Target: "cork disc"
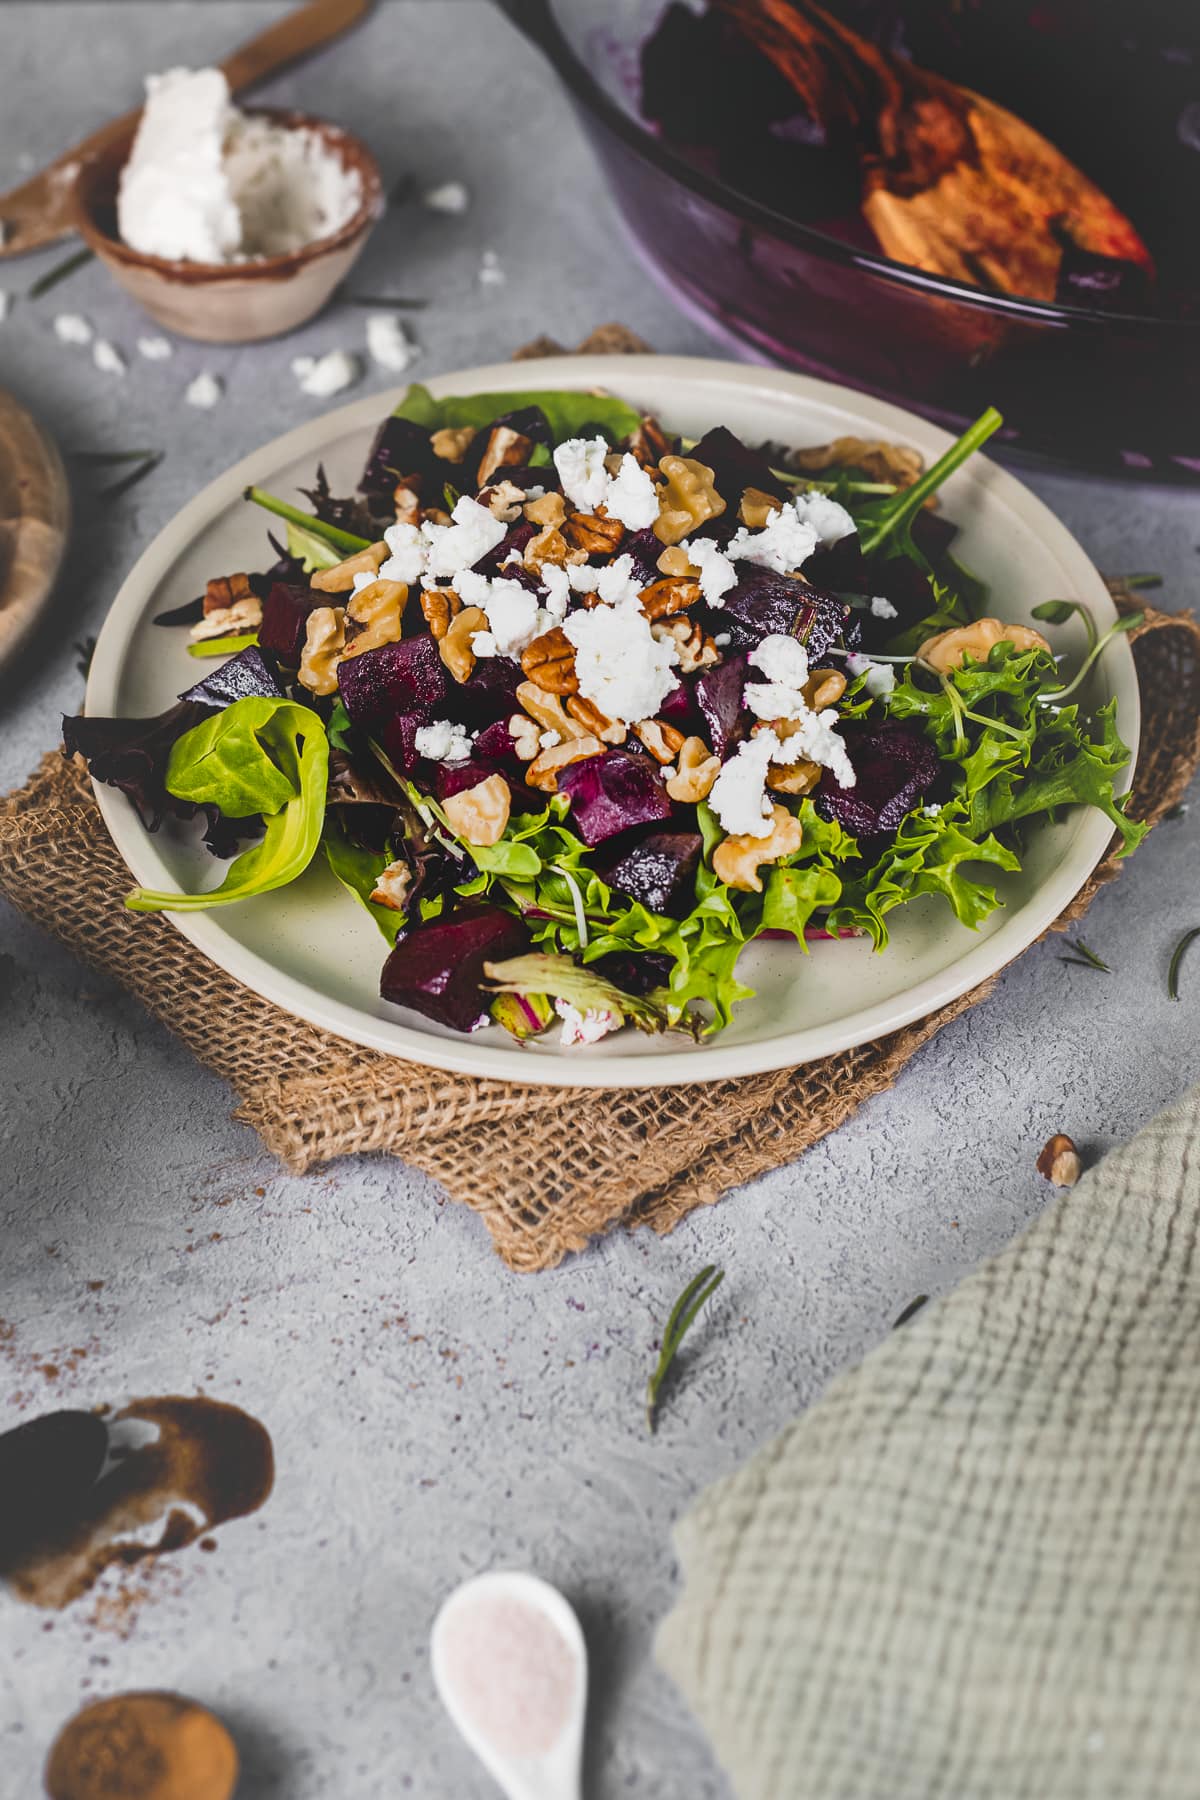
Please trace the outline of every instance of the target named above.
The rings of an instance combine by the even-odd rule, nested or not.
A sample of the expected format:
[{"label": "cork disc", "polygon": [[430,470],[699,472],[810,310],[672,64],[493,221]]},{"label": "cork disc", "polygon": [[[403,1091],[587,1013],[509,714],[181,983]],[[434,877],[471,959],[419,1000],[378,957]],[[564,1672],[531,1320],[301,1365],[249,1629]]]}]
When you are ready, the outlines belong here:
[{"label": "cork disc", "polygon": [[64,466],[54,443],[28,412],[8,393],[0,388],[0,667],[10,660],[26,641],[49,600],[66,547],[70,514],[70,494]]}]

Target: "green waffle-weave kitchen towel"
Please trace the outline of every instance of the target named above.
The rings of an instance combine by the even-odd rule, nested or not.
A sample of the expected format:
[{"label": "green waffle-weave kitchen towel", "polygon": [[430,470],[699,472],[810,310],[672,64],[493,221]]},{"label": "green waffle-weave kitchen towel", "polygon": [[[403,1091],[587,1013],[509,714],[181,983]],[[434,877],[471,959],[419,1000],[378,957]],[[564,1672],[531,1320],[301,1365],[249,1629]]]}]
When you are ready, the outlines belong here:
[{"label": "green waffle-weave kitchen towel", "polygon": [[1081,1179],[1015,1244],[906,1324],[744,1469],[706,1492],[676,1532],[685,1590],[660,1632],[659,1655],[704,1724],[741,1800],[1196,1800],[1200,1781],[1200,1089]]}]

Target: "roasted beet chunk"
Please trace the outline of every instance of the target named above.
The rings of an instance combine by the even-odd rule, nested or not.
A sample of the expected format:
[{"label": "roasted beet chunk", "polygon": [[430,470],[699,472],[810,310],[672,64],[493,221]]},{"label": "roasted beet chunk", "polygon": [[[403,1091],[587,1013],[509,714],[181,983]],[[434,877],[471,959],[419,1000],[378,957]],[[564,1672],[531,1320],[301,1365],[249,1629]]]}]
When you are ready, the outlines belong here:
[{"label": "roasted beet chunk", "polygon": [[724,762],[745,733],[746,725],[742,717],[744,688],[747,674],[747,658],[743,655],[733,655],[701,673],[695,684],[695,700],[706,724],[714,753]]},{"label": "roasted beet chunk", "polygon": [[185,701],[192,701],[220,709],[246,697],[283,698],[284,694],[275,669],[255,646],[248,647],[221,664],[179,697]]},{"label": "roasted beet chunk", "polygon": [[649,835],[622,852],[603,871],[603,878],[612,888],[656,912],[680,916],[689,911],[695,899],[695,876],[702,849],[701,835],[690,832],[662,832]]},{"label": "roasted beet chunk", "polygon": [[511,658],[497,656],[477,659],[469,680],[463,684],[455,683],[447,696],[446,715],[456,721],[472,727],[484,728],[501,716],[506,720],[520,710],[516,695],[517,688],[525,678],[520,664]]},{"label": "roasted beet chunk", "polygon": [[774,475],[765,456],[749,448],[728,427],[718,426],[706,433],[687,455],[713,470],[717,492],[725,500],[727,509],[736,514],[744,489],[751,487],[770,494],[781,500],[788,500],[791,491],[786,484]]},{"label": "roasted beet chunk", "polygon": [[661,822],[671,817],[671,804],[656,767],[649,759],[616,749],[567,766],[559,775],[559,787],[571,797],[570,821],[586,844],[592,847],[633,826]]},{"label": "roasted beet chunk", "polygon": [[409,420],[393,416],[385,420],[376,436],[358,491],[370,497],[386,498],[391,496],[402,477],[416,474],[422,477],[423,489],[430,497],[429,504],[440,504],[440,497],[447,482],[462,488],[462,473],[459,465],[446,461],[434,452],[430,430]]},{"label": "roasted beet chunk", "polygon": [[846,748],[857,777],[854,788],[844,788],[826,771],[816,797],[818,809],[825,817],[836,820],[849,833],[863,840],[894,831],[938,777],[940,759],[929,740],[901,725],[889,725],[875,731],[845,732]]},{"label": "roasted beet chunk", "polygon": [[444,701],[449,683],[433,637],[422,636],[381,646],[338,664],[339,693],[353,724],[368,731],[391,719],[397,713],[430,715]]},{"label": "roasted beet chunk", "polygon": [[453,1030],[468,1032],[487,1021],[487,1003],[481,988],[484,963],[518,955],[528,948],[529,936],[522,922],[496,907],[462,906],[449,918],[416,927],[396,945],[383,967],[380,991],[383,999],[412,1009]]},{"label": "roasted beet chunk", "polygon": [[293,583],[274,582],[263,605],[263,615],[258,635],[260,647],[279,659],[289,670],[298,668],[305,641],[309,614],[318,607],[332,604],[332,597]]},{"label": "roasted beet chunk", "polygon": [[836,595],[755,565],[740,564],[738,583],[724,596],[721,609],[712,613],[710,628],[728,631],[735,648],[752,650],[769,634],[793,635],[805,643],[814,662],[833,644],[842,641],[848,609]]}]

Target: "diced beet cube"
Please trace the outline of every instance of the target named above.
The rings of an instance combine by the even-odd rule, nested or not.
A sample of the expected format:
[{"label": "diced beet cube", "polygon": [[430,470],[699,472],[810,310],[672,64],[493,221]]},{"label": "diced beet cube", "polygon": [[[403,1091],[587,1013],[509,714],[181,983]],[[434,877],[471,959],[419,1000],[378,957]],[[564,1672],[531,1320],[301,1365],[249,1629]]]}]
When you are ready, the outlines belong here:
[{"label": "diced beet cube", "polygon": [[856,785],[845,789],[826,770],[816,796],[817,809],[827,818],[834,819],[848,832],[862,840],[894,831],[938,777],[940,766],[938,755],[930,740],[902,725],[888,725],[874,731],[845,731],[846,750],[856,774]]},{"label": "diced beet cube", "polygon": [[497,773],[504,773],[494,761],[472,755],[463,761],[452,763],[437,763],[434,767],[434,791],[439,802],[478,785]]},{"label": "diced beet cube", "polygon": [[702,849],[702,838],[695,832],[663,832],[650,834],[619,854],[602,872],[608,885],[656,912],[681,916],[690,910],[695,901],[695,877]]},{"label": "diced beet cube", "polygon": [[767,635],[792,635],[807,645],[813,664],[833,644],[842,640],[848,609],[836,595],[756,565],[741,565],[737,584],[723,598],[721,609],[712,613],[713,629],[728,630],[735,648],[753,650]]},{"label": "diced beet cube", "polygon": [[[503,567],[510,556],[520,557],[529,541],[537,534],[540,528],[531,522],[522,520],[512,526],[498,544],[474,565],[477,572],[490,578],[501,576],[519,581],[531,591],[539,591],[540,584],[535,574],[519,562],[507,567]],[[497,480],[502,479],[506,471],[498,471]]]},{"label": "diced beet cube", "polygon": [[790,487],[773,474],[765,456],[747,446],[726,426],[718,426],[708,431],[688,453],[689,458],[713,469],[716,491],[726,503],[726,509],[736,515],[743,491],[750,486],[786,501],[790,496]]},{"label": "diced beet cube", "polygon": [[374,729],[398,713],[419,713],[428,718],[444,702],[450,683],[433,637],[424,635],[377,647],[338,664],[338,691],[352,722],[363,729]]},{"label": "diced beet cube", "polygon": [[289,670],[298,668],[305,641],[309,614],[318,607],[331,605],[334,598],[293,583],[274,582],[263,605],[263,615],[258,634],[260,647],[278,658]]},{"label": "diced beet cube", "polygon": [[743,718],[743,699],[747,673],[747,658],[743,655],[726,656],[724,661],[703,671],[696,681],[694,691],[696,703],[706,725],[714,753],[724,762],[745,734],[746,722]]},{"label": "diced beet cube", "polygon": [[509,727],[509,718],[513,715],[509,714],[495,720],[480,732],[475,741],[475,752],[478,757],[504,763],[516,762],[516,746]]},{"label": "diced beet cube", "polygon": [[657,716],[689,736],[695,727],[695,711],[692,692],[681,682],[664,698],[659,707]]},{"label": "diced beet cube", "polygon": [[409,1008],[453,1030],[468,1032],[487,1022],[488,1004],[481,990],[484,962],[504,960],[522,953],[529,947],[529,933],[522,922],[495,906],[461,906],[449,917],[415,927],[396,945],[383,966],[380,989],[382,999]]},{"label": "diced beet cube", "polygon": [[416,746],[416,734],[421,725],[428,722],[422,713],[399,713],[377,729],[381,745],[392,766],[407,776],[412,773],[420,759]]},{"label": "diced beet cube", "polygon": [[526,679],[519,663],[508,657],[496,656],[477,659],[469,680],[464,684],[453,683],[449,689],[446,704],[446,715],[455,721],[473,727],[486,727],[499,717],[508,718],[521,709],[516,697],[517,687]]},{"label": "diced beet cube", "polygon": [[671,806],[656,765],[647,758],[613,748],[602,755],[589,757],[562,770],[558,777],[560,789],[570,794],[572,823],[586,844],[592,847],[633,826],[663,821],[671,817]]}]

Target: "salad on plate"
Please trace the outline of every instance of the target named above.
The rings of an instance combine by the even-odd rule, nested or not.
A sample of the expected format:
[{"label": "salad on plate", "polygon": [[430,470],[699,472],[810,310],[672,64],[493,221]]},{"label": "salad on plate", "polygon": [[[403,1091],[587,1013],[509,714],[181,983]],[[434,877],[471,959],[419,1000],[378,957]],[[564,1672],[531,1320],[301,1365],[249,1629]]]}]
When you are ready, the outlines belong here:
[{"label": "salad on plate", "polygon": [[224,878],[199,893],[133,890],[130,909],[179,913],[250,900],[290,883],[321,857],[386,940],[381,996],[458,1033],[496,1021],[523,1043],[553,1031],[562,1043],[591,1043],[622,1027],[714,1034],[752,992],[737,976],[740,953],[757,938],[865,938],[884,951],[893,909],[935,895],[962,926],[975,927],[998,906],[997,876],[1018,869],[1029,824],[1083,804],[1106,813],[1127,855],[1144,834],[1114,790],[1127,759],[1112,702],[1087,713],[1079,689],[1110,636],[1138,622],[1127,616],[1102,637],[1079,603],[1052,599],[1032,611],[1048,629],[1082,612],[1089,653],[1069,676],[1042,631],[997,617],[980,582],[954,558],[955,530],[937,505],[939,487],[1001,424],[988,411],[928,470],[908,447],[850,437],[817,447],[747,444],[721,423],[690,441],[607,393],[552,391],[440,398],[415,385],[379,429],[356,493],[336,496],[318,467],[304,508],[254,487],[246,498],[274,516],[273,567],[214,576],[203,595],[155,618],[211,666],[158,718],[67,718],[65,750],[130,798],[147,830],[199,816]]}]

